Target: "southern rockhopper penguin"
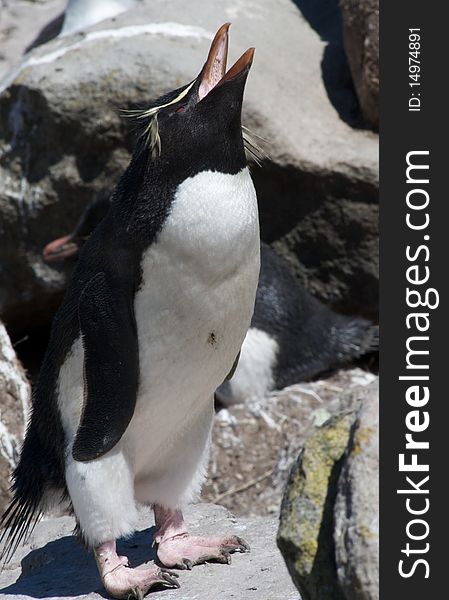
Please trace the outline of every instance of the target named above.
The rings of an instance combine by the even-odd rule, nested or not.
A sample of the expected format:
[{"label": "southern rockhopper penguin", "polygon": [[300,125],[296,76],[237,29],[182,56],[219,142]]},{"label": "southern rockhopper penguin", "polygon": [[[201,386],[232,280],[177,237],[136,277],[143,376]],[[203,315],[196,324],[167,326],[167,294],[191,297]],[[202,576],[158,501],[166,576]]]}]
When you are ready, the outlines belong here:
[{"label": "southern rockhopper penguin", "polygon": [[235,536],[207,538],[189,536],[180,509],[198,495],[205,475],[214,409],[213,393],[233,369],[252,317],[260,264],[260,244],[256,195],[247,167],[241,128],[241,112],[244,88],[255,50],[249,48],[227,73],[228,23],[218,30],[201,73],[191,84],[170,93],[136,116],[142,124],[142,135],[129,165],[114,192],[111,209],[84,245],[61,307],[54,318],[48,349],[33,394],[32,413],[19,463],[13,475],[13,500],[3,517],[4,559],[9,557],[43,512],[67,499],[73,509],[80,538],[94,551],[100,576],[109,595],[119,598],[143,594],[155,584],[178,585],[173,575],[154,565],[132,570],[116,551],[116,538],[133,533],[139,504],[152,506],[155,513],[157,556],[164,567],[184,569],[211,559],[228,564],[231,552],[249,550],[246,542]]}]

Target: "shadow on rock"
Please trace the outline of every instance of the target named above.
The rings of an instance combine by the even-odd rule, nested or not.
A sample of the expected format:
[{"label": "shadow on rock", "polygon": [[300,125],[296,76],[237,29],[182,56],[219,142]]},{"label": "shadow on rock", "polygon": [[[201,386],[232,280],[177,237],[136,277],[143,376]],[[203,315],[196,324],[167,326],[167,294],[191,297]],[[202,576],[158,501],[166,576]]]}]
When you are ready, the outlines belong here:
[{"label": "shadow on rock", "polygon": [[[34,598],[65,597],[76,597],[94,592],[106,596],[101,584],[93,554],[83,549],[74,536],[66,536],[48,543],[43,547],[32,551],[21,560],[22,573],[19,579],[13,584],[1,590],[1,594],[24,595]],[[118,541],[118,554],[128,556],[130,567],[136,567],[144,563],[155,559],[156,555],[155,550],[151,546],[154,530],[154,527],[138,532],[129,539]]]},{"label": "shadow on rock", "polygon": [[352,78],[348,60],[344,48],[343,41],[342,18],[338,0],[293,0],[309,24],[327,44],[324,50],[321,66],[323,81],[329,100],[343,121],[352,127],[357,128],[363,127],[363,121],[358,100]]}]

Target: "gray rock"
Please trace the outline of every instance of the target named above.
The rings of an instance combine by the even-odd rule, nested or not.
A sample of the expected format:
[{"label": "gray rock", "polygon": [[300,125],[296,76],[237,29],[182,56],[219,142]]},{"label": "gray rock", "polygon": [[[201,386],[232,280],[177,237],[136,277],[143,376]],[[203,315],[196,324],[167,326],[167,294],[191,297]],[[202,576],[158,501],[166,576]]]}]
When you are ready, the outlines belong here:
[{"label": "gray rock", "polygon": [[340,0],[340,4],[343,18],[343,27],[344,43],[356,89],[364,118],[369,126],[377,130],[379,125],[379,0]]},{"label": "gray rock", "polygon": [[337,496],[334,509],[335,526],[334,537],[338,579],[347,600],[379,600],[379,483],[378,479],[379,467],[379,413],[378,392],[373,388],[359,410],[352,434],[348,455],[339,478]]},{"label": "gray rock", "polygon": [[314,295],[339,311],[351,314],[360,314],[375,321],[377,320],[378,294],[378,218],[377,190],[374,195],[365,188],[366,194],[360,193],[359,199],[347,197],[331,197],[312,207],[309,213],[298,218],[295,225],[289,232],[274,243],[275,249],[290,262],[294,272]]},{"label": "gray rock", "polygon": [[291,386],[279,392],[272,393],[266,398],[254,399],[243,405],[235,405],[218,412],[215,419],[207,482],[203,489],[202,497],[207,501],[222,504],[238,515],[253,516],[262,515],[277,516],[291,465],[308,437],[329,418],[353,407],[358,393],[351,394],[350,390],[358,390],[361,385],[368,385],[377,378],[358,369],[338,372],[328,379],[305,384]]},{"label": "gray rock", "polygon": [[117,113],[117,107],[128,108],[182,84],[196,75],[203,64],[211,37],[220,24],[231,19],[231,61],[252,44],[258,49],[247,88],[244,122],[269,141],[266,147],[271,157],[262,168],[253,170],[260,201],[262,236],[269,242],[279,242],[309,287],[323,299],[368,315],[376,310],[377,256],[377,210],[378,164],[376,135],[352,129],[338,118],[323,85],[320,64],[324,44],[289,0],[276,0],[275,4],[255,0],[249,9],[245,2],[191,1],[187,7],[179,1],[154,0],[99,25],[88,32],[58,39],[35,49],[4,83],[0,99],[0,247],[2,255],[0,309],[17,332],[49,319],[62,294],[68,269],[44,264],[40,254],[45,243],[70,231],[88,201],[112,188],[127,164],[133,142],[127,126]]},{"label": "gray rock", "polygon": [[[300,600],[298,593],[291,581],[275,542],[277,524],[275,519],[258,518],[248,519],[236,519],[223,507],[201,504],[190,508],[186,515],[190,531],[194,534],[212,534],[232,532],[244,537],[251,545],[250,554],[234,555],[231,565],[208,564],[195,567],[192,571],[178,571],[181,588],[150,593],[149,598],[172,600],[229,600],[233,599],[250,600]],[[48,598],[57,599],[78,597],[102,600],[104,596],[93,556],[81,548],[71,535],[75,521],[68,516],[40,522],[27,545],[18,550],[13,560],[0,575],[0,584],[3,599]],[[128,556],[132,565],[136,566],[154,558],[154,551],[150,546],[152,517],[144,512],[139,523],[139,531],[129,539],[118,544],[120,552]]]},{"label": "gray rock", "polygon": [[355,401],[352,408],[333,417],[313,434],[306,442],[293,466],[285,491],[281,509],[278,543],[290,573],[304,600],[378,600],[378,432],[377,427],[378,393],[377,384],[349,392]]},{"label": "gray rock", "polygon": [[9,490],[11,473],[17,462],[21,443],[23,439],[25,425],[29,407],[30,387],[22,366],[19,362],[4,326],[0,321],[0,514],[2,514],[10,497]]}]

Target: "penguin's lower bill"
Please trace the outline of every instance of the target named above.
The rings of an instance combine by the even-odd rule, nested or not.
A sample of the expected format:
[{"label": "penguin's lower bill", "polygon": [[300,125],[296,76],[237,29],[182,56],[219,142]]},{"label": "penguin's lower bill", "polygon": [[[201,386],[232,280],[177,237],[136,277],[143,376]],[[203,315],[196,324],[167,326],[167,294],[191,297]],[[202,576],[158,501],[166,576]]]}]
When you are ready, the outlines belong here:
[{"label": "penguin's lower bill", "polygon": [[[112,194],[106,214],[84,243],[64,298],[53,322],[49,343],[33,393],[32,414],[13,479],[13,498],[1,520],[0,559],[8,560],[41,517],[56,505],[67,502],[75,517],[80,538],[94,551],[100,577],[109,595],[118,598],[142,597],[153,585],[178,586],[176,575],[161,568],[189,569],[207,561],[229,563],[231,553],[248,551],[248,543],[235,535],[204,537],[190,535],[183,518],[182,506],[198,497],[205,477],[214,411],[214,391],[233,374],[253,313],[260,266],[260,242],[257,201],[246,158],[241,125],[241,112],[245,85],[254,51],[249,49],[226,74],[229,24],[224,24],[217,33],[202,71],[191,83],[154,101],[147,109],[133,114],[143,126],[129,165]],[[134,533],[139,504],[153,507],[158,563],[130,569],[126,557],[117,555],[116,539]],[[73,255],[85,237],[81,230],[78,235],[60,239],[47,249],[47,257]]]}]

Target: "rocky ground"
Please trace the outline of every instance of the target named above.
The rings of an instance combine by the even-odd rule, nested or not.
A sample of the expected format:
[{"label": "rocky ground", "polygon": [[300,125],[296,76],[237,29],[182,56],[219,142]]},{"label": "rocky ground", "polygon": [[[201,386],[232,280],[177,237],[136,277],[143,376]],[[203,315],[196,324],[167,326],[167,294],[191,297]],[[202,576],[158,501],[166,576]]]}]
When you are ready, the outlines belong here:
[{"label": "rocky ground", "polygon": [[218,412],[214,423],[212,448],[207,480],[201,496],[207,501],[221,504],[239,515],[251,516],[264,515],[277,517],[289,471],[305,441],[320,426],[332,417],[352,408],[359,394],[376,379],[375,375],[357,368],[337,372],[327,379],[295,385],[250,403],[233,406]]},{"label": "rocky ground", "polygon": [[[233,533],[245,538],[251,546],[251,553],[234,555],[231,565],[209,564],[198,566],[191,571],[179,571],[180,589],[151,592],[150,599],[197,600],[205,598],[209,600],[299,600],[299,594],[292,582],[275,541],[278,520],[271,518],[236,518],[224,508],[208,504],[200,504],[190,508],[187,518],[191,532],[196,535],[200,534]],[[60,599],[83,597],[93,600],[104,598],[93,556],[82,549],[71,535],[75,523],[68,516],[42,522],[36,529],[28,544],[19,550],[14,560],[0,576],[0,588],[3,599],[47,598]],[[154,558],[154,552],[151,548],[152,518],[148,513],[141,516],[139,532],[121,544],[120,552],[128,557],[132,565],[136,566]]]}]

